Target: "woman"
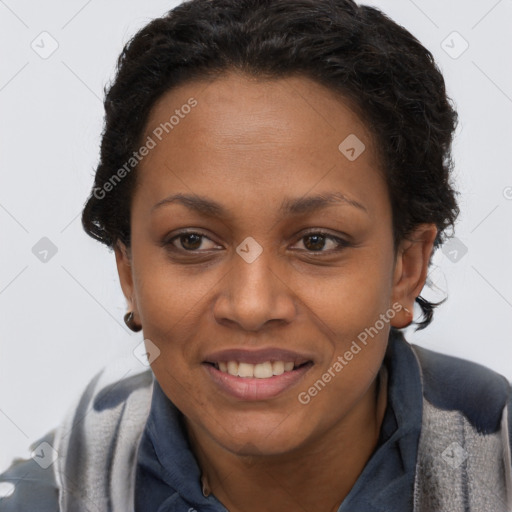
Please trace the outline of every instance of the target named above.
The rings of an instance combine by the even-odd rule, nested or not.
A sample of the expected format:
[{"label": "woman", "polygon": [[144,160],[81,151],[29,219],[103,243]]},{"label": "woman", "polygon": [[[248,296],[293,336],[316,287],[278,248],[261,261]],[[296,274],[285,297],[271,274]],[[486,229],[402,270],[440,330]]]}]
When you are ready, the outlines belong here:
[{"label": "woman", "polygon": [[[0,510],[225,511],[408,511],[509,510],[512,504],[510,441],[512,437],[511,387],[505,378],[484,367],[408,344],[400,330],[412,323],[415,305],[423,314],[418,329],[431,323],[434,305],[420,297],[433,251],[442,244],[459,211],[451,181],[450,147],[457,116],[446,95],[444,81],[429,52],[414,37],[377,10],[346,0],[191,0],[148,24],[126,45],[118,61],[118,73],[107,94],[105,125],[95,183],[81,216],[86,233],[114,250],[120,281],[129,306],[125,321],[135,331],[143,330],[149,370],[120,377],[106,370],[95,377],[65,422],[36,443],[32,460],[16,462],[0,479],[13,490],[0,504]],[[57,455],[45,469],[36,458],[47,459],[48,449]]]}]

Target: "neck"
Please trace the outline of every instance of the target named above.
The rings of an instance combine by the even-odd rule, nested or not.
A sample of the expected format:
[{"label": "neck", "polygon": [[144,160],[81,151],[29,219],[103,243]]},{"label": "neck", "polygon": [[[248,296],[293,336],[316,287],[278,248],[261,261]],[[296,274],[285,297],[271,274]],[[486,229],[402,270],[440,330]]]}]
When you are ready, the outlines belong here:
[{"label": "neck", "polygon": [[384,365],[379,378],[375,380],[355,413],[320,436],[290,453],[271,455],[240,456],[225,449],[206,436],[200,435],[187,420],[186,425],[192,447],[203,473],[203,488],[206,494],[213,493],[230,512],[254,512],[264,510],[272,512],[295,509],[335,512],[348,494],[376,448],[387,402],[387,375]]}]

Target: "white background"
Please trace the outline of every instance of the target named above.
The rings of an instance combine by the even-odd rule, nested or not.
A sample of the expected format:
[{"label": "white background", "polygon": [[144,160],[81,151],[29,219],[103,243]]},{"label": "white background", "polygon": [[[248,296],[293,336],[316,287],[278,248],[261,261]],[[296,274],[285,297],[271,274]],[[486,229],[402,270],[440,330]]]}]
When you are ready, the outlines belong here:
[{"label": "white background", "polygon": [[[125,301],[119,285],[113,252],[89,238],[81,228],[80,213],[93,181],[103,119],[103,87],[113,75],[115,62],[125,42],[145,23],[172,8],[177,3],[163,0],[132,1],[56,0],[50,1],[0,0],[0,46],[2,54],[0,70],[0,232],[0,472],[17,456],[28,456],[28,445],[58,424],[72,402],[96,372],[110,361],[129,357],[143,335],[131,333],[124,325]],[[449,300],[436,311],[433,325],[420,333],[405,332],[410,342],[482,363],[512,379],[512,283],[510,262],[512,258],[512,154],[512,0],[382,0],[371,2],[413,33],[434,55],[445,76],[450,96],[454,99],[461,119],[454,151],[462,214],[455,234],[468,251],[456,263],[440,251],[436,255],[434,277],[442,292],[425,296],[436,298],[448,292]],[[58,42],[59,48],[45,60],[30,47],[45,30]],[[58,252],[44,264],[31,251],[42,237],[50,238]],[[455,60],[444,51],[459,53],[465,41],[470,47]]]}]

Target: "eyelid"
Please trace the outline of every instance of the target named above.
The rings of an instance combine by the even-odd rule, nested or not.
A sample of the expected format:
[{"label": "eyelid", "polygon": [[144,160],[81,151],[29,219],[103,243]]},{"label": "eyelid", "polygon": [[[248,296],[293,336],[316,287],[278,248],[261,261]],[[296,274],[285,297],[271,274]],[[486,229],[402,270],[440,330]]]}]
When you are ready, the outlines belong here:
[{"label": "eyelid", "polygon": [[342,233],[335,234],[323,228],[310,228],[304,232],[301,233],[301,237],[302,237],[313,234],[318,234],[323,235],[327,237],[342,239],[343,236],[348,237],[349,236]]}]

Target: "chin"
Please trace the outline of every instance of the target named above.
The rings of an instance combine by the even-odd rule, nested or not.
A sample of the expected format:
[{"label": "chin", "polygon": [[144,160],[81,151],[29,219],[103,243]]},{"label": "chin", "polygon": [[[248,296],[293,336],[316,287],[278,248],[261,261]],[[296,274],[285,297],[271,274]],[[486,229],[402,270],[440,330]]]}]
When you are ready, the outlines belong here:
[{"label": "chin", "polygon": [[288,416],[289,421],[283,420],[282,413],[279,418],[269,418],[262,414],[256,415],[248,415],[242,420],[238,419],[225,423],[220,421],[215,427],[215,432],[209,432],[225,449],[238,455],[277,455],[292,451],[306,441],[307,433],[304,429],[304,423]]}]

